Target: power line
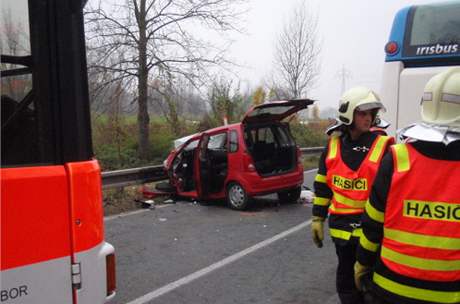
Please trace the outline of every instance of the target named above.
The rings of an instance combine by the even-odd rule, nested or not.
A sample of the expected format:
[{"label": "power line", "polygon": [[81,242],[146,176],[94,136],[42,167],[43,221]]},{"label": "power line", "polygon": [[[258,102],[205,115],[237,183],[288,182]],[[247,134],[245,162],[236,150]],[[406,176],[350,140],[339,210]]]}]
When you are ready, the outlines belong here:
[{"label": "power line", "polygon": [[337,78],[341,79],[341,91],[340,95],[345,91],[346,87],[346,80],[353,78],[351,73],[347,68],[346,70],[345,65],[343,65],[341,69],[337,72]]}]

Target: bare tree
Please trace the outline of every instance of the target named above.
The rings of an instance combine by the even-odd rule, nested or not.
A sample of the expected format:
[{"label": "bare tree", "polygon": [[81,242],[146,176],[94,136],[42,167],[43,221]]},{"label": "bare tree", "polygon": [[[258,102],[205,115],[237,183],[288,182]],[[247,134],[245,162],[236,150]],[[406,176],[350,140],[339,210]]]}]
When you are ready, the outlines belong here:
[{"label": "bare tree", "polygon": [[245,0],[113,0],[112,5],[108,5],[106,1],[95,6],[88,6],[86,13],[88,52],[94,54],[89,58],[98,58],[90,63],[90,68],[101,73],[112,73],[111,81],[123,80],[128,88],[135,92],[138,108],[138,118],[139,158],[148,159],[149,135],[149,115],[148,106],[149,84],[154,83],[154,79],[165,73],[173,75],[179,74],[194,83],[200,80],[200,76],[210,64],[222,64],[225,60],[222,50],[202,39],[191,30],[198,26],[202,29],[216,31],[220,33],[238,29],[234,26],[240,13],[238,4]]},{"label": "bare tree", "polygon": [[290,99],[292,96],[286,86],[282,85],[282,81],[277,81],[275,76],[273,76],[278,74],[273,74],[272,78],[267,86],[269,89],[267,100],[271,101],[284,100]]},{"label": "bare tree", "polygon": [[149,100],[151,101],[149,104],[149,109],[151,109],[151,113],[155,113],[164,117],[172,130],[179,128],[173,125],[175,120],[172,114],[176,113],[176,115],[182,119],[195,119],[203,115],[206,111],[206,101],[202,93],[198,90],[186,79],[180,75],[176,76],[169,75],[169,77],[155,80],[153,85],[149,86]]},{"label": "bare tree", "polygon": [[275,63],[276,70],[274,75],[280,75],[273,80],[274,85],[270,86],[275,90],[276,95],[286,96],[289,98],[298,98],[303,97],[314,84],[317,79],[319,71],[319,60],[320,46],[317,37],[317,29],[318,19],[312,12],[307,10],[307,4],[303,1],[296,6],[288,20],[284,25],[276,44]]},{"label": "bare tree", "polygon": [[[11,56],[23,56],[30,55],[29,37],[28,32],[24,27],[20,20],[16,20],[18,16],[13,15],[11,11],[8,7],[1,7],[0,32],[0,54]],[[21,100],[31,88],[31,74],[25,74],[23,75],[19,75],[1,78],[1,85],[0,94],[7,95],[17,101]],[[23,65],[9,64],[1,62],[0,67],[2,71],[19,68],[23,68]]]},{"label": "bare tree", "polygon": [[226,118],[229,123],[240,121],[243,115],[246,110],[244,101],[245,97],[240,92],[240,84],[234,85],[232,80],[226,79],[224,76],[219,79],[216,79],[212,84],[209,90],[208,97],[211,113],[211,118],[216,127],[217,126],[224,124]]},{"label": "bare tree", "polygon": [[182,114],[185,103],[184,99],[186,98],[187,85],[186,80],[180,75],[176,77],[167,71],[163,77],[155,79],[154,83],[151,87],[150,101],[151,100],[154,106],[157,106],[163,115],[172,132],[176,136],[180,136],[183,129],[182,126],[182,122],[179,116]]}]

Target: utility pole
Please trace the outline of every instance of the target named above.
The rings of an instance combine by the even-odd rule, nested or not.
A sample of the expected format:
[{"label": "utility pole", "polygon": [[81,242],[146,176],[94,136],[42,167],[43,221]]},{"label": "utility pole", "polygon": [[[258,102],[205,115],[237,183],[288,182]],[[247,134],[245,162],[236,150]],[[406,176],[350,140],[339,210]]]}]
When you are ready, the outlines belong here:
[{"label": "utility pole", "polygon": [[352,77],[351,73],[348,69],[347,70],[343,64],[341,70],[339,70],[337,74],[337,78],[341,79],[341,89],[340,96],[345,91],[346,87],[346,80],[351,78]]}]

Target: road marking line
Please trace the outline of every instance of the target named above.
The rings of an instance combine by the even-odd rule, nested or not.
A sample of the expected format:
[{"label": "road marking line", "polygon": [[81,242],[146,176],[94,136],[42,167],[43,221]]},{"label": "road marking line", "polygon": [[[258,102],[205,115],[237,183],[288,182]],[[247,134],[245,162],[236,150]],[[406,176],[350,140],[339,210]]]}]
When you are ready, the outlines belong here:
[{"label": "road marking line", "polygon": [[243,257],[275,242],[281,239],[306,227],[311,224],[311,219],[302,223],[259,243],[226,258],[207,267],[197,271],[178,280],[168,284],[162,287],[140,297],[126,304],[143,304],[184,285],[185,285],[197,279],[210,273],[211,272],[238,260]]},{"label": "road marking line", "polygon": [[118,218],[120,218],[136,214],[142,213],[150,210],[148,209],[141,209],[139,210],[132,211],[130,212],[122,213],[110,216],[104,217],[104,222],[105,222]]},{"label": "road marking line", "polygon": [[318,168],[314,169],[311,169],[303,172],[306,173],[310,173],[318,170]]},{"label": "road marking line", "polygon": [[111,220],[128,216],[136,214],[138,214],[149,211],[159,208],[162,208],[167,207],[172,205],[168,204],[166,205],[159,205],[154,207],[156,208],[152,209],[141,209],[133,211],[122,213],[110,216],[108,216],[104,217],[104,222],[110,221]]}]

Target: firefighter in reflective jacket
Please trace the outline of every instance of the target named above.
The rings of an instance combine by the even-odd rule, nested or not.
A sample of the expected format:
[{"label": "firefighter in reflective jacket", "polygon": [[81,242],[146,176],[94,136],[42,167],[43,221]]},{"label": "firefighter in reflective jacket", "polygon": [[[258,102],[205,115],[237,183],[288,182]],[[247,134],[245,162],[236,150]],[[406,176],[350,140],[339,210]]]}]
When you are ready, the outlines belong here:
[{"label": "firefighter in reflective jacket", "polygon": [[363,235],[360,240],[355,268],[356,284],[370,291],[369,303],[396,303],[400,304],[419,303],[460,303],[460,68],[452,68],[431,78],[426,85],[422,100],[422,123],[416,123],[400,131],[407,143],[394,145],[382,161],[363,216]]},{"label": "firefighter in reflective jacket", "polygon": [[330,137],[328,143],[320,157],[318,173],[314,183],[315,193],[312,223],[312,233],[313,241],[318,247],[322,247],[322,242],[324,237],[323,224],[329,213],[329,222],[330,234],[335,245],[338,262],[336,277],[336,288],[342,304],[352,303],[357,304],[362,303],[361,296],[355,286],[353,278],[354,274],[353,269],[358,241],[361,232],[360,225],[360,219],[380,162],[389,145],[393,142],[393,138],[370,132],[379,111],[385,109],[376,93],[365,87],[356,87],[345,92],[341,98],[336,124],[329,128],[326,132]]}]

